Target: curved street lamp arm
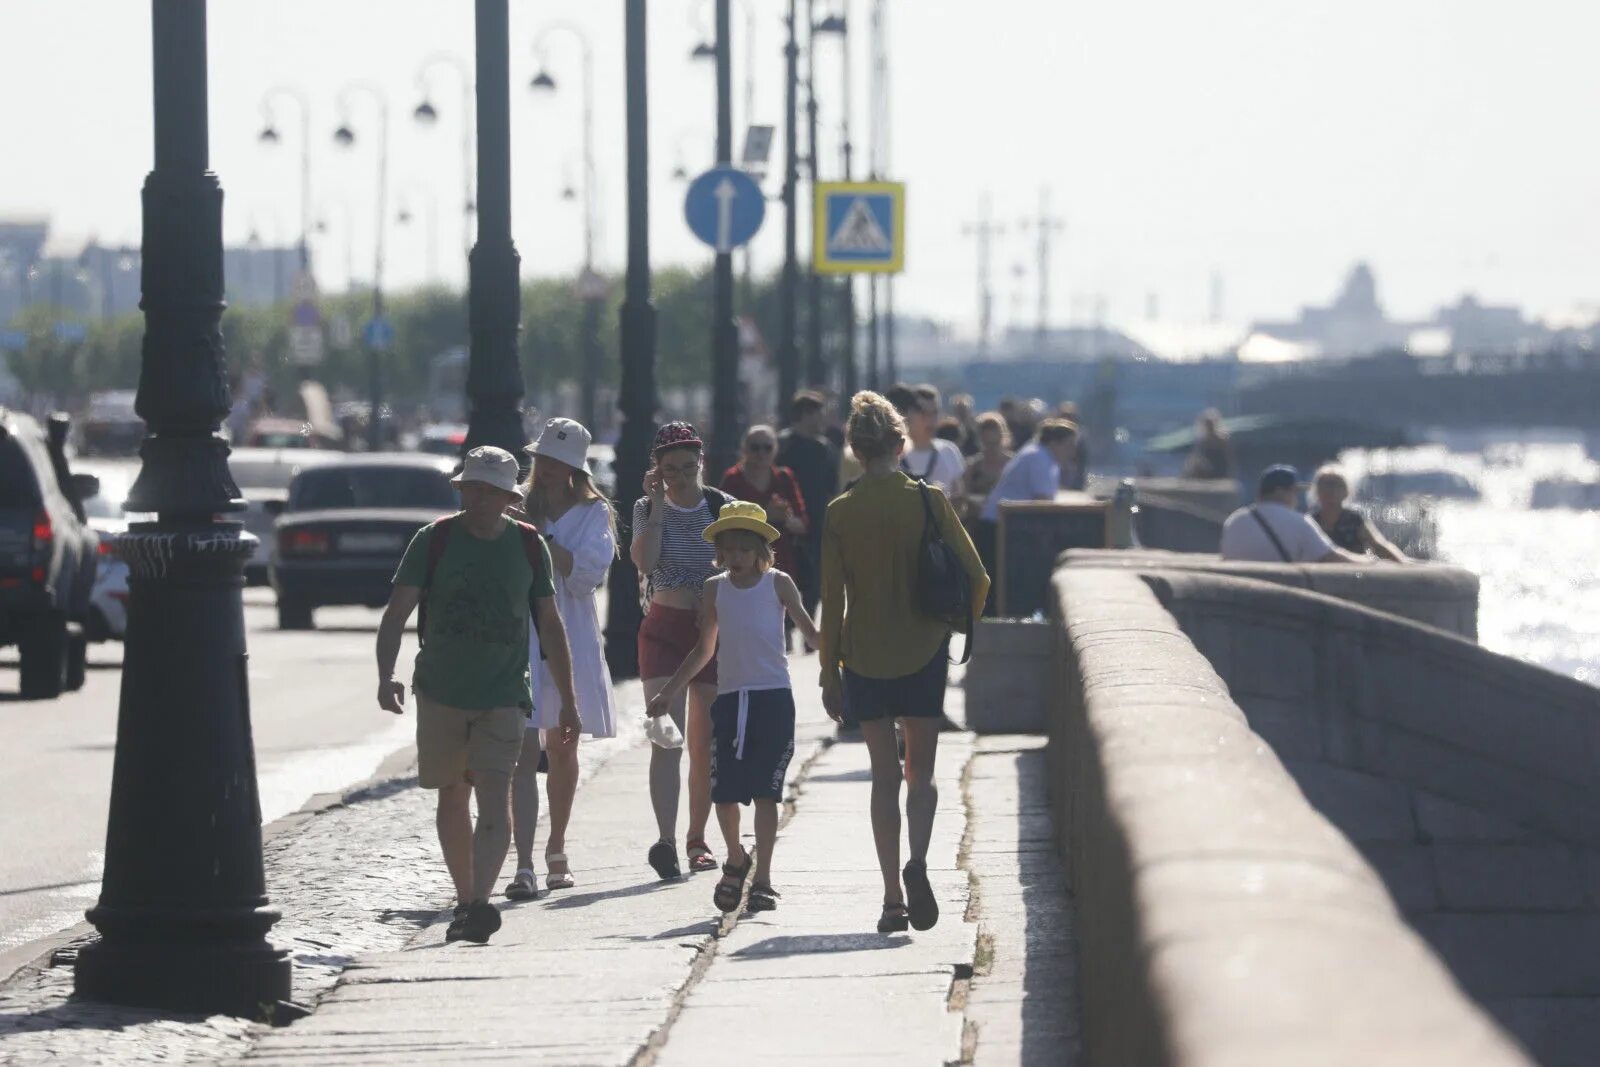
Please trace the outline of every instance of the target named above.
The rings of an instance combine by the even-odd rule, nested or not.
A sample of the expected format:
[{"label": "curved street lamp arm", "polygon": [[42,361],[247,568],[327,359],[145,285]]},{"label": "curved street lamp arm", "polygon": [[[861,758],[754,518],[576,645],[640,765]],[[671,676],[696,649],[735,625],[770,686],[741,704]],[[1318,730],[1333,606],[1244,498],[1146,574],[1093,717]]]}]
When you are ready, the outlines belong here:
[{"label": "curved street lamp arm", "polygon": [[594,53],[590,37],[580,26],[567,21],[557,21],[545,25],[535,34],[532,49],[542,68],[547,66],[549,37],[559,34],[566,34],[576,41],[580,49],[582,68],[582,121],[584,185],[584,268],[589,271],[593,268],[596,223],[595,208],[595,187],[596,183],[594,137]]}]

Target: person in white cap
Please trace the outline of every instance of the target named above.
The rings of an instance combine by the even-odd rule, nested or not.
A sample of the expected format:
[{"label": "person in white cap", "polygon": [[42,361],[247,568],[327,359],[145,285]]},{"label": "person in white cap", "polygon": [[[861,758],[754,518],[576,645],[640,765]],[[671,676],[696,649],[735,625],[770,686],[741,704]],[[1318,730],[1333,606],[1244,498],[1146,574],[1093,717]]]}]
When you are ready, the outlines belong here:
[{"label": "person in white cap", "polygon": [[[550,418],[531,450],[534,460],[524,488],[526,518],[542,532],[551,559],[556,599],[569,642],[577,710],[583,734],[603,738],[615,736],[615,704],[604,652],[595,598],[617,553],[616,521],[610,504],[593,480],[586,463],[592,434],[578,422],[562,418]],[[560,731],[561,691],[537,631],[530,635],[529,659],[535,710],[527,728],[512,788],[512,814],[519,870],[504,892],[512,900],[532,900],[537,894],[532,854],[539,807],[538,766],[542,742],[548,757],[547,791],[550,822],[546,849],[547,887],[552,890],[571,888],[575,883],[564,848],[578,777],[577,735]]]},{"label": "person in white cap", "polygon": [[[537,623],[546,660],[560,695],[559,734],[575,737],[579,728],[567,644],[552,585],[550,557],[535,529],[506,517],[506,508],[521,500],[516,459],[503,449],[481,446],[470,450],[454,483],[461,492],[462,510],[420,530],[403,556],[378,634],[379,706],[401,715],[406,688],[393,674],[404,626],[414,610],[423,607],[412,687],[417,699],[418,778],[422,787],[439,790],[437,827],[443,855],[459,899],[445,939],[484,943],[501,925],[500,913],[487,901],[510,845],[509,792],[532,702],[528,655],[530,614]],[[471,800],[477,795],[477,826],[471,822]]]}]

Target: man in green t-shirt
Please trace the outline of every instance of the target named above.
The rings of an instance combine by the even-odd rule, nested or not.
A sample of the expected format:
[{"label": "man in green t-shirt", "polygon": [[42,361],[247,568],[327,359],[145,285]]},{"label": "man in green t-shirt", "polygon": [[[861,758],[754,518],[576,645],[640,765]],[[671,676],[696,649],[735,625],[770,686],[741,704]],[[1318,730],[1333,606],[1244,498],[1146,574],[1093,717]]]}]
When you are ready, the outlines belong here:
[{"label": "man in green t-shirt", "polygon": [[[405,625],[425,594],[427,605],[412,682],[416,699],[419,784],[439,791],[437,827],[443,856],[456,886],[459,901],[445,938],[485,942],[502,925],[498,911],[487,901],[510,846],[509,790],[532,704],[529,674],[529,616],[532,603],[544,653],[562,698],[558,727],[564,737],[579,733],[567,639],[554,596],[549,555],[536,533],[506,517],[505,510],[520,499],[515,458],[502,449],[485,446],[472,449],[454,483],[460,490],[463,511],[419,531],[403,556],[377,638],[380,707],[401,715],[406,688],[393,674]],[[479,818],[474,831],[470,804],[475,793]]]}]

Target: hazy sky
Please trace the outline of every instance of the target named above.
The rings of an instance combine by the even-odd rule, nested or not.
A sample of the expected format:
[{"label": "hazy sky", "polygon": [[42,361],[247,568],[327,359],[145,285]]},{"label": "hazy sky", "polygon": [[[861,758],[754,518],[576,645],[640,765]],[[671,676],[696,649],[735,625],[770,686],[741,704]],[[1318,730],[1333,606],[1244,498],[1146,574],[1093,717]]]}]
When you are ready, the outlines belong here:
[{"label": "hazy sky", "polygon": [[[1057,324],[1103,297],[1111,321],[1141,318],[1153,293],[1165,318],[1195,320],[1205,315],[1211,271],[1222,273],[1229,319],[1285,316],[1330,296],[1353,260],[1370,259],[1391,313],[1417,316],[1467,290],[1548,313],[1600,304],[1600,144],[1593,135],[1600,6],[1569,0],[1098,0],[889,0],[893,176],[909,182],[909,250],[900,303],[971,327],[977,311],[974,243],[962,231],[987,190],[1007,231],[995,245],[997,322],[1034,321],[1034,237],[1019,225],[1047,186],[1067,228],[1055,247],[1050,295]],[[472,4],[466,0],[213,0],[210,16],[212,162],[225,187],[227,238],[292,243],[298,231],[298,116],[282,109],[276,150],[258,144],[262,93],[279,83],[301,87],[313,101],[314,200],[330,231],[315,246],[324,285],[343,286],[348,243],[358,279],[371,277],[375,112],[359,98],[350,117],[364,141],[349,151],[333,146],[337,91],[349,81],[378,82],[391,96],[391,217],[404,196],[422,219],[436,199],[440,274],[461,279],[459,87],[451,70],[434,71],[435,129],[413,123],[418,66],[433,52],[472,57]],[[92,234],[104,242],[138,241],[138,190],[151,161],[149,5],[138,0],[0,0],[0,215],[50,214],[68,248]],[[624,242],[622,0],[512,0],[515,233],[527,275],[570,272],[581,254],[580,211],[558,193],[580,170],[578,52],[567,37],[550,40],[557,95],[536,97],[523,88],[536,69],[531,40],[542,25],[563,19],[584,26],[595,44],[601,266],[620,269]],[[709,163],[713,128],[712,67],[686,58],[710,20],[711,0],[658,0],[650,5],[653,249],[657,265],[706,258],[682,222],[682,188],[669,175],[680,160],[695,171]],[[781,123],[782,0],[735,2],[735,100],[745,79],[745,10],[755,16],[756,121]],[[819,51],[825,177],[837,173],[840,84],[837,38]],[[430,275],[424,224],[389,229],[389,284],[402,286]],[[853,0],[857,167],[865,169],[868,0]],[[781,254],[781,208],[775,204],[756,246],[757,266],[775,267]]]}]

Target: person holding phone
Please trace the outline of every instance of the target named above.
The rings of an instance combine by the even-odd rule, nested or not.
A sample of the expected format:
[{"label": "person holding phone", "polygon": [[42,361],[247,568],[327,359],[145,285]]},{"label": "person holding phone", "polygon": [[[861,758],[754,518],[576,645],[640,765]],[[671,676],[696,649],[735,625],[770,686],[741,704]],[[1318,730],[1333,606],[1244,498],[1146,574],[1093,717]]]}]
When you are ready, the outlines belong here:
[{"label": "person holding phone", "polygon": [[[646,576],[647,610],[638,635],[638,663],[647,701],[661,693],[699,642],[699,599],[705,583],[717,571],[714,547],[702,536],[731,497],[702,483],[703,443],[692,425],[675,421],[659,429],[652,449],[653,465],[643,481],[644,494],[633,511],[630,556],[640,574]],[[714,661],[698,672],[667,712],[683,733],[689,756],[689,813],[685,848],[692,872],[717,870],[718,862],[704,839],[711,806],[711,705],[717,694],[717,667]],[[660,834],[648,853],[648,863],[664,881],[681,874],[675,839],[681,780],[681,750],[651,746],[650,795]]]}]

